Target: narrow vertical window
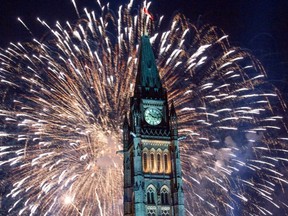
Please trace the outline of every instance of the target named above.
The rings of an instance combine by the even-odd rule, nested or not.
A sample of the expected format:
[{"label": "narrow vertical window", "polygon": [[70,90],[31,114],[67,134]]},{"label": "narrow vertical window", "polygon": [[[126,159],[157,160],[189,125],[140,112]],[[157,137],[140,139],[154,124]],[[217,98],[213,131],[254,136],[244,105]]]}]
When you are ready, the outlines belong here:
[{"label": "narrow vertical window", "polygon": [[166,174],[168,171],[168,156],[166,153],[164,156],[164,166],[165,168],[164,167]]},{"label": "narrow vertical window", "polygon": [[151,164],[151,172],[155,171],[154,170],[154,154],[153,152],[150,156]]},{"label": "narrow vertical window", "polygon": [[150,186],[147,190],[147,195],[146,193],[147,197],[147,204],[155,204],[155,192]]},{"label": "narrow vertical window", "polygon": [[150,193],[148,190],[147,195],[147,204],[151,204],[151,200]]},{"label": "narrow vertical window", "polygon": [[166,205],[167,204],[168,205],[169,204],[168,197],[168,193],[169,192],[165,193],[164,200]]},{"label": "narrow vertical window", "polygon": [[147,169],[147,153],[144,153],[143,156],[143,163],[144,171],[148,170]]},{"label": "narrow vertical window", "polygon": [[162,191],[161,196],[161,204],[163,205],[165,201],[164,193]]},{"label": "narrow vertical window", "polygon": [[161,170],[161,155],[159,154],[157,154],[157,169],[159,173]]},{"label": "narrow vertical window", "polygon": [[152,192],[151,195],[151,203],[154,204],[155,204],[154,196],[154,192]]},{"label": "narrow vertical window", "polygon": [[168,198],[169,194],[169,193],[167,189],[166,188],[162,188],[161,191],[161,204],[164,205],[169,205],[169,196]]}]

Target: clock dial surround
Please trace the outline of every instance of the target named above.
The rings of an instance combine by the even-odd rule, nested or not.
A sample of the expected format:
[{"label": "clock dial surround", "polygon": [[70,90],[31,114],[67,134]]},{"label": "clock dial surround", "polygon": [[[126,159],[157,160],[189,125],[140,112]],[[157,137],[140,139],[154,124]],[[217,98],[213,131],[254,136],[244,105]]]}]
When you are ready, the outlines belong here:
[{"label": "clock dial surround", "polygon": [[144,113],[144,115],[145,121],[149,124],[154,126],[155,125],[159,125],[161,123],[162,119],[162,113],[159,109],[155,108],[147,108]]}]

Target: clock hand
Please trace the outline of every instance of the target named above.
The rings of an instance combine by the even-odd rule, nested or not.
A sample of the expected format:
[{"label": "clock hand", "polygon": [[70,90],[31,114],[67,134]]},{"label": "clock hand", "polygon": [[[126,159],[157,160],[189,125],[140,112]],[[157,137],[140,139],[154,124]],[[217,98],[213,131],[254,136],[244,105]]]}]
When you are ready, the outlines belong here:
[{"label": "clock hand", "polygon": [[157,113],[157,117],[161,118],[162,117],[161,113]]},{"label": "clock hand", "polygon": [[150,113],[150,115],[152,118],[156,118],[158,117]]},{"label": "clock hand", "polygon": [[155,113],[155,115],[154,115],[151,113],[148,114],[153,118],[161,118],[162,117],[161,113]]}]

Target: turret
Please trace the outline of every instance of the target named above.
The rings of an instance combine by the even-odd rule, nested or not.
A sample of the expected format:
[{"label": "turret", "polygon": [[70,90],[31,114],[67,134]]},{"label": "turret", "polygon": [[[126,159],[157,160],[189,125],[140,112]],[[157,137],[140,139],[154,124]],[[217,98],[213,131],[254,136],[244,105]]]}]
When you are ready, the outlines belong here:
[{"label": "turret", "polygon": [[128,119],[125,113],[125,117],[123,123],[123,138],[124,150],[127,150],[129,143],[129,126]]},{"label": "turret", "polygon": [[170,112],[170,128],[172,136],[174,139],[178,139],[178,120],[176,112],[174,105],[174,102],[172,101]]}]

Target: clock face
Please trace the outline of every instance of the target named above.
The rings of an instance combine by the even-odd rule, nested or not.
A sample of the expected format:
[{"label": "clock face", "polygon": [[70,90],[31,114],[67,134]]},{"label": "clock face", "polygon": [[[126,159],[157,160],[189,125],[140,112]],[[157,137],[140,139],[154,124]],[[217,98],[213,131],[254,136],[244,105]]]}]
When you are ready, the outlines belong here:
[{"label": "clock face", "polygon": [[159,109],[153,108],[149,108],[145,110],[144,115],[145,120],[148,124],[153,125],[157,125],[161,123],[162,119],[162,113]]}]

